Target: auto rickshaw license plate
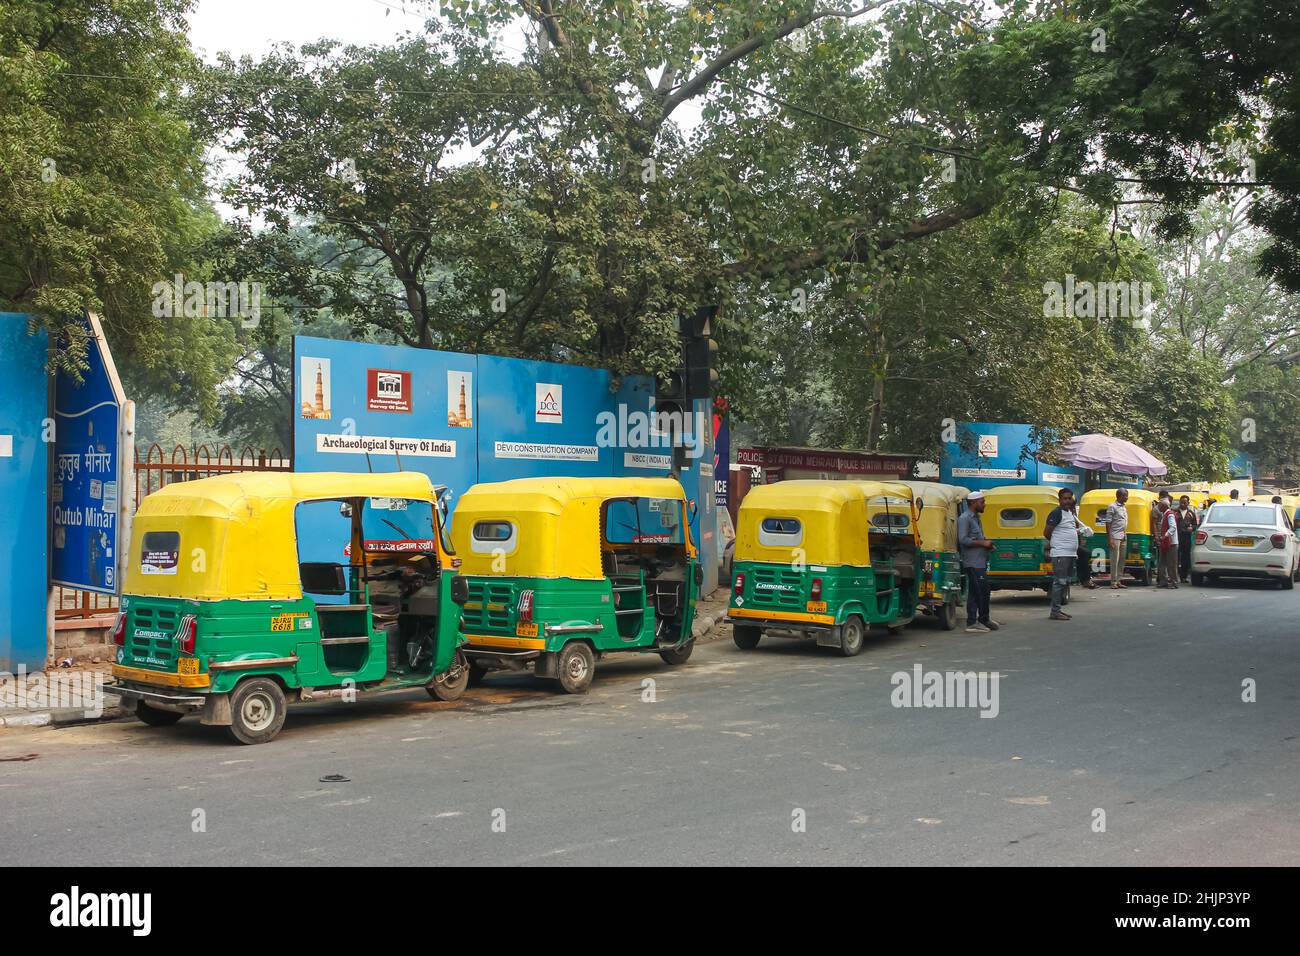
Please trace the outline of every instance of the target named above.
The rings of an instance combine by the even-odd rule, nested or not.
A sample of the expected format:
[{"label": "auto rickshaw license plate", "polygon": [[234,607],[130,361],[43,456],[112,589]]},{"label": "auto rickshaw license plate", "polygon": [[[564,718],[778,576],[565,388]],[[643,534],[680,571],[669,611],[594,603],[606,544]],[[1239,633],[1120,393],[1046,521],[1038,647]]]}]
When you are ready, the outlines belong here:
[{"label": "auto rickshaw license plate", "polygon": [[195,658],[182,658],[178,660],[178,673],[182,675],[197,675],[199,672],[199,661]]},{"label": "auto rickshaw license plate", "polygon": [[1249,537],[1230,537],[1223,539],[1226,545],[1234,547],[1254,547],[1256,539]]},{"label": "auto rickshaw license plate", "polygon": [[516,627],[516,635],[523,637],[536,637],[538,633],[538,625],[535,623],[525,624],[527,623],[518,623]]},{"label": "auto rickshaw license plate", "polygon": [[807,612],[825,612],[827,609],[827,602],[823,601],[809,601],[807,604]]}]

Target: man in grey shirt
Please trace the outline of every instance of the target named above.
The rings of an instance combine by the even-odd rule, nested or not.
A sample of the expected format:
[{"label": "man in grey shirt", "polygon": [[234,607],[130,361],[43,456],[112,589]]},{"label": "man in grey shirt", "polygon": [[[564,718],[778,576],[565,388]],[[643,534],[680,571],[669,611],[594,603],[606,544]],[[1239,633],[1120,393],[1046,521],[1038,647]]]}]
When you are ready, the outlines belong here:
[{"label": "man in grey shirt", "polygon": [[990,588],[987,575],[988,554],[995,544],[985,537],[981,519],[986,503],[983,493],[976,490],[967,497],[964,511],[957,521],[957,534],[963,573],[966,577],[968,594],[966,631],[970,633],[986,632],[999,629],[1000,624],[990,618]]}]

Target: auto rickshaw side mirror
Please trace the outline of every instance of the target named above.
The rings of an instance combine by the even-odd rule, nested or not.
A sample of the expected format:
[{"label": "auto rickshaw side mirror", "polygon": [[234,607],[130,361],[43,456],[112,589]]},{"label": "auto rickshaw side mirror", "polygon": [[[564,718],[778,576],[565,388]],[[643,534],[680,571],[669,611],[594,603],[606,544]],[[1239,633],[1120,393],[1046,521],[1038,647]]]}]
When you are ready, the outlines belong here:
[{"label": "auto rickshaw side mirror", "polygon": [[452,578],[451,585],[451,598],[454,603],[459,604],[464,604],[468,599],[469,594],[468,587],[468,578],[458,574]]}]

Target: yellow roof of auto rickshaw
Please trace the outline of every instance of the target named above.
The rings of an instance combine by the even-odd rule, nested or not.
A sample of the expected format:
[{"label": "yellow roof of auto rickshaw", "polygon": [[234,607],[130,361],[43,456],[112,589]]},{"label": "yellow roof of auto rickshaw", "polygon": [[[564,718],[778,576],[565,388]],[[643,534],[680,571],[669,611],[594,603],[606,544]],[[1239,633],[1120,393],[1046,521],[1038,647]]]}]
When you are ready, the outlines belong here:
[{"label": "yellow roof of auto rickshaw", "polygon": [[985,498],[991,503],[1003,503],[1055,504],[1059,502],[1059,492],[1063,489],[1053,486],[1031,485],[1006,485],[991,488],[984,491]]},{"label": "yellow roof of auto rickshaw", "polygon": [[[603,578],[601,516],[602,506],[605,501],[627,498],[667,499],[683,502],[683,535],[686,554],[696,554],[685,509],[686,496],[681,482],[672,478],[614,477],[588,478],[535,477],[474,485],[459,498],[452,520],[453,539],[464,574],[558,578],[595,579]],[[477,550],[470,536],[474,523],[483,520],[508,520],[515,528],[512,551],[497,553],[501,549]]]},{"label": "yellow roof of auto rickshaw", "polygon": [[751,487],[741,502],[741,509],[776,511],[807,511],[838,512],[847,504],[864,499],[864,494],[858,482],[827,479],[796,479]]},{"label": "yellow roof of auto rickshaw", "polygon": [[222,508],[234,516],[246,514],[251,502],[288,499],[295,501],[361,497],[432,498],[436,490],[446,486],[435,486],[425,474],[417,472],[402,472],[377,474],[324,472],[320,473],[242,472],[171,483],[148,495],[141,504],[138,514],[151,514],[161,507],[173,514],[178,513],[172,505],[178,500],[193,502],[197,508],[200,502],[205,506],[204,513],[211,517]]},{"label": "yellow roof of auto rickshaw", "polygon": [[[249,600],[295,600],[301,597],[295,506],[305,501],[356,498],[401,498],[432,500],[438,488],[423,473],[311,473],[245,472],[171,483],[145,497],[133,518],[130,551],[125,557],[124,593],[198,600],[242,599]],[[164,533],[180,536],[175,569],[166,573],[146,573],[142,553],[145,534]]]},{"label": "yellow roof of auto rickshaw", "polygon": [[963,501],[970,493],[970,489],[963,486],[920,480],[905,480],[901,482],[912,489],[914,497],[922,500],[928,505],[947,505],[955,501]]},{"label": "yellow roof of auto rickshaw", "polygon": [[[816,564],[870,566],[869,533],[864,486],[877,483],[827,479],[803,479],[784,481],[752,487],[741,502],[736,532],[735,559],[787,563],[794,549],[801,550],[806,561]],[[799,519],[801,526],[798,544],[765,544],[760,533],[761,523],[767,517],[789,517]]]},{"label": "yellow roof of auto rickshaw", "polygon": [[677,479],[663,477],[599,477],[595,478],[531,477],[474,485],[462,495],[457,507],[458,512],[470,501],[502,496],[509,496],[518,500],[522,506],[544,510],[557,514],[566,506],[576,501],[593,498],[604,500],[635,497],[685,500],[686,496],[682,485]]}]

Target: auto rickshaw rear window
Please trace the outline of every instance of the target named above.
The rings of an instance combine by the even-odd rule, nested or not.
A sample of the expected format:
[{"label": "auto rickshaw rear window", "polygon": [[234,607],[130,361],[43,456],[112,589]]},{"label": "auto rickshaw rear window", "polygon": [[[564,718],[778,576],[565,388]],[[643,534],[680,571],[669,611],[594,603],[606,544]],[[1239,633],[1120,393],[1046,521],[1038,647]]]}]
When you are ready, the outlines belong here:
[{"label": "auto rickshaw rear window", "polygon": [[1028,527],[1035,525],[1035,512],[1029,508],[1005,508],[1000,511],[999,518],[1000,524],[1004,527]]},{"label": "auto rickshaw rear window", "polygon": [[180,546],[180,535],[178,531],[164,531],[146,531],[141,538],[140,571],[144,575],[158,574],[175,575],[178,569]]},{"label": "auto rickshaw rear window", "polygon": [[906,529],[910,524],[910,516],[904,512],[881,512],[872,516],[871,521],[873,526],[889,530]]},{"label": "auto rickshaw rear window", "polygon": [[794,547],[800,545],[803,540],[803,527],[800,520],[792,517],[767,517],[761,521],[759,529],[759,540],[762,545],[772,547]]},{"label": "auto rickshaw rear window", "polygon": [[513,522],[488,520],[476,522],[471,529],[471,548],[474,552],[491,554],[500,551],[509,552],[514,550],[516,543],[516,529]]}]

